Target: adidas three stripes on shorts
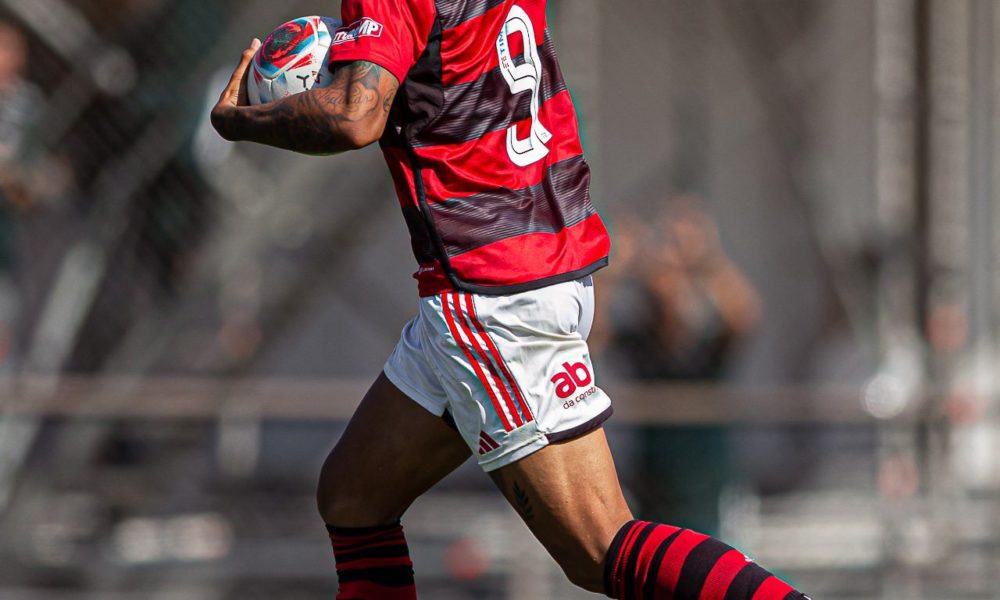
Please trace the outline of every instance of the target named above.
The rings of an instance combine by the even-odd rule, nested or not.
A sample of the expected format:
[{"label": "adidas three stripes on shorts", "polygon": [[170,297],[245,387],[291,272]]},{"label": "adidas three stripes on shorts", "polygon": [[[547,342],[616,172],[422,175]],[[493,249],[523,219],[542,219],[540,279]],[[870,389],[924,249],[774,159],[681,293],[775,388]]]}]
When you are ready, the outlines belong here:
[{"label": "adidas three stripes on shorts", "polygon": [[418,315],[405,325],[399,342],[383,368],[387,378],[405,394],[436,416],[447,412],[484,470],[490,471],[519,460],[553,442],[574,437],[600,426],[611,414],[611,400],[597,385],[586,341],[593,320],[594,306],[593,281],[589,277],[512,295],[490,296],[453,291],[420,298]]}]

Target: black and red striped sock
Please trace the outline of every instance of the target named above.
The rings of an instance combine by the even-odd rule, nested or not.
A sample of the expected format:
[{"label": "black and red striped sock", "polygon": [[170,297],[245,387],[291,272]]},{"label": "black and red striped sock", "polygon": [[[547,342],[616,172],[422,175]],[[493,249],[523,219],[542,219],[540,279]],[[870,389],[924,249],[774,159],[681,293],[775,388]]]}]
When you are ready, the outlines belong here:
[{"label": "black and red striped sock", "polygon": [[625,524],[615,537],[607,554],[605,572],[605,594],[618,600],[809,600],[804,595],[753,562],[742,553],[711,537],[688,530],[666,525],[634,520]]},{"label": "black and red striped sock", "polygon": [[397,522],[387,526],[363,528],[344,528],[327,525],[333,547],[339,581],[337,600],[417,600],[412,564],[401,524]]}]

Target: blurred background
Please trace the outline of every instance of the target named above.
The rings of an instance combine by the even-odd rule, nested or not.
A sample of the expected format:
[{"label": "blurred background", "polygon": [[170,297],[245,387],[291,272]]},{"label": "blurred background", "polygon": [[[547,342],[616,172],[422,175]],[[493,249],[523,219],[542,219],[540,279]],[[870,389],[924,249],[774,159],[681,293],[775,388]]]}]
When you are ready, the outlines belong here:
[{"label": "blurred background", "polygon": [[[995,0],[549,0],[550,25],[580,113],[596,203],[615,233],[612,266],[598,274],[599,316],[591,341],[602,386],[616,399],[616,415],[608,429],[630,502],[638,514],[722,536],[819,599],[1000,599],[1000,270],[1000,101],[1000,3]],[[307,14],[339,15],[339,2],[243,0],[0,0],[0,599],[331,599],[336,588],[332,557],[312,496],[319,466],[417,306],[409,242],[381,156],[376,147],[336,158],[314,158],[222,141],[207,124],[208,111],[246,43],[288,19]],[[553,599],[596,597],[573,589],[474,464],[468,463],[416,504],[405,519],[422,598]]]}]

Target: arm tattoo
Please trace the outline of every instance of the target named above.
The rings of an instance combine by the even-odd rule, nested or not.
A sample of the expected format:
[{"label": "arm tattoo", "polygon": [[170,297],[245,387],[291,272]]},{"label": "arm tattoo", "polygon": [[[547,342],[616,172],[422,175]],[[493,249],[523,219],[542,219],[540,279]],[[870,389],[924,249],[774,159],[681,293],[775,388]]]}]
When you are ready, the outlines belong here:
[{"label": "arm tattoo", "polygon": [[370,133],[375,126],[380,134],[399,84],[393,75],[378,65],[365,61],[356,61],[339,66],[332,74],[333,82],[327,87],[294,95],[270,104],[254,107],[243,113],[232,126],[238,137],[286,149],[307,153],[326,154],[355,148],[359,134]]},{"label": "arm tattoo", "polygon": [[383,101],[383,110],[387,115],[390,111],[395,97],[396,89],[395,88],[385,94]]}]

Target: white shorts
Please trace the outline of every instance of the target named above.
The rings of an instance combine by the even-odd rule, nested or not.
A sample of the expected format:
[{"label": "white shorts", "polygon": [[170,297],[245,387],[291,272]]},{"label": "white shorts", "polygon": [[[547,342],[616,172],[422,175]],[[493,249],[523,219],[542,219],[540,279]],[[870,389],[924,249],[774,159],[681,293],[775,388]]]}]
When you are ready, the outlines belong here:
[{"label": "white shorts", "polygon": [[513,295],[492,296],[453,292],[420,298],[419,313],[404,328],[399,342],[383,369],[389,380],[408,396],[435,415],[450,418],[486,472],[517,461],[555,441],[572,438],[600,426],[612,413],[610,398],[597,386],[586,340],[593,320],[594,298],[592,279],[586,278]]}]

